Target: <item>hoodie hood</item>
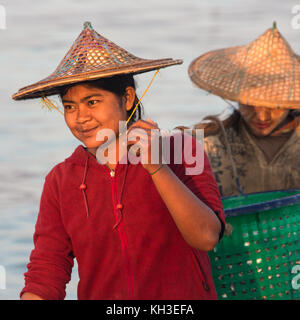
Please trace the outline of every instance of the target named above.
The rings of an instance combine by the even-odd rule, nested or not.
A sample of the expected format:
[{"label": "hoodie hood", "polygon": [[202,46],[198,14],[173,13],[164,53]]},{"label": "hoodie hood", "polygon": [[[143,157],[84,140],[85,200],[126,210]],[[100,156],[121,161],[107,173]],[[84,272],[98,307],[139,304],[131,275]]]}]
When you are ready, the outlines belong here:
[{"label": "hoodie hood", "polygon": [[89,165],[95,167],[100,165],[102,165],[98,163],[96,158],[89,152],[87,150],[83,145],[78,145],[80,146],[77,146],[73,153],[67,158],[65,160],[66,163],[71,163],[82,166],[86,166],[86,163],[89,158],[91,158],[89,162]]}]

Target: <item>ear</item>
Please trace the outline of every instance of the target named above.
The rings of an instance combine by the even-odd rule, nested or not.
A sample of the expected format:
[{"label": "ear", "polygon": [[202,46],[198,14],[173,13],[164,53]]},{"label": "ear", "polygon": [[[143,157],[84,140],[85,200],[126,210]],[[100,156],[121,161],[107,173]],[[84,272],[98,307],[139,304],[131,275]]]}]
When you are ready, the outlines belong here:
[{"label": "ear", "polygon": [[133,106],[134,101],[135,99],[135,95],[136,93],[134,88],[129,86],[125,90],[125,95],[123,96],[125,101],[125,107],[127,111],[131,109]]}]

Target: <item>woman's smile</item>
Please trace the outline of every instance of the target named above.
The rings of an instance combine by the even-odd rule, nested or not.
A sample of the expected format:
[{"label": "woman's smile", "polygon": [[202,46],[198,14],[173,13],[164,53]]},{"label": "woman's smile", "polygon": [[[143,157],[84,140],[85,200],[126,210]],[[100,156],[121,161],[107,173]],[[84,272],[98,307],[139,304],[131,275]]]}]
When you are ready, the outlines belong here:
[{"label": "woman's smile", "polygon": [[95,134],[95,132],[99,127],[99,125],[91,127],[78,128],[77,131],[81,134],[85,136],[90,136]]}]

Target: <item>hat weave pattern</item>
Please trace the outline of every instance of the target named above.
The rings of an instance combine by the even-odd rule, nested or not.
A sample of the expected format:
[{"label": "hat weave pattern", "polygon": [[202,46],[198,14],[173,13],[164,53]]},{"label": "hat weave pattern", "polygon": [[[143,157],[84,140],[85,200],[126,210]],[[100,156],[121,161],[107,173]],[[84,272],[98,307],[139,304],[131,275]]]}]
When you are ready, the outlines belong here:
[{"label": "hat weave pattern", "polygon": [[298,56],[294,53],[289,45],[276,28],[271,28],[253,42],[245,46],[239,46],[216,50],[205,54],[194,60],[189,67],[189,76],[194,83],[201,88],[225,99],[231,100],[250,105],[275,108],[275,107],[296,109],[300,107],[300,61]]},{"label": "hat weave pattern", "polygon": [[181,64],[183,60],[163,59],[158,60],[148,59],[143,59],[135,56],[99,34],[94,30],[89,22],[85,22],[83,31],[82,31],[56,69],[50,76],[32,85],[20,89],[17,93],[13,95],[13,99],[17,100],[41,97],[58,93],[60,87],[69,84],[76,83],[81,81],[94,80],[101,78],[130,73],[136,74],[166,67],[177,64]]},{"label": "hat weave pattern", "polygon": [[52,75],[43,80],[49,80],[57,78],[61,78],[69,75],[73,75],[108,69],[112,69],[116,67],[116,64],[120,66],[127,64],[134,64],[137,62],[145,62],[148,60],[138,58],[116,45],[93,30],[90,25],[87,25],[83,34],[77,38],[69,51]]}]

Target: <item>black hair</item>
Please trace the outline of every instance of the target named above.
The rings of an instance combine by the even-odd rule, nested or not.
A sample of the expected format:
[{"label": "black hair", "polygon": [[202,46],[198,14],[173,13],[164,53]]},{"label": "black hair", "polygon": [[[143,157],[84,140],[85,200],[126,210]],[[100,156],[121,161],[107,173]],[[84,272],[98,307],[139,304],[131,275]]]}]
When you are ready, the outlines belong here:
[{"label": "black hair", "polygon": [[[119,75],[111,77],[103,78],[95,80],[85,81],[76,83],[77,86],[78,84],[87,85],[93,87],[98,88],[109,91],[115,94],[120,98],[121,98],[125,95],[127,87],[131,87],[136,91],[136,84],[132,74],[125,75]],[[143,109],[140,103],[135,112],[131,118],[130,123],[132,123],[142,118]],[[71,87],[75,85],[76,84],[70,84],[72,85],[67,85],[62,87],[59,91],[59,95],[62,100],[63,97]],[[128,119],[139,100],[136,94],[135,99],[133,105],[131,109],[127,111],[127,119]]]}]

